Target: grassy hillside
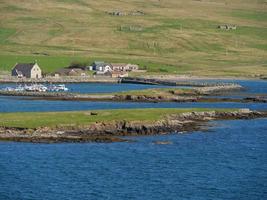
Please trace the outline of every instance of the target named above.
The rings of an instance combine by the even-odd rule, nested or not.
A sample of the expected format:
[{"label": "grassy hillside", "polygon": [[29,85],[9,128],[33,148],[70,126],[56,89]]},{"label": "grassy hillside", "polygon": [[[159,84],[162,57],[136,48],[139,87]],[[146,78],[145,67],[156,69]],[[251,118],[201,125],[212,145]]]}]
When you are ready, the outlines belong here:
[{"label": "grassy hillside", "polygon": [[[29,0],[25,1],[15,0],[1,0],[0,5],[0,69],[10,69],[16,61],[29,61],[38,60],[45,71],[51,71],[68,64],[72,61],[80,60],[89,62],[96,59],[103,59],[108,61],[133,62],[147,67],[150,73],[168,73],[202,75],[250,76],[259,75],[267,75],[267,0],[119,0],[98,1],[84,0]],[[146,15],[137,15],[115,16],[110,15],[106,12],[120,11],[128,14],[138,10],[142,11]],[[219,24],[237,24],[237,30],[228,31],[216,29]]]}]

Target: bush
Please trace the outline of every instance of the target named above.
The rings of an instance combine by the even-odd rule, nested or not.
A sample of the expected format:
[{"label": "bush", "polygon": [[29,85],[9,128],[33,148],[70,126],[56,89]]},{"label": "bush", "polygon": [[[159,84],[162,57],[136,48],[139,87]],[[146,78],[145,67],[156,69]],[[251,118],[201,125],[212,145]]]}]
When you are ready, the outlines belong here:
[{"label": "bush", "polygon": [[75,61],[71,62],[71,63],[68,68],[76,68],[85,69],[86,67],[87,65],[88,67],[88,63],[86,62]]}]

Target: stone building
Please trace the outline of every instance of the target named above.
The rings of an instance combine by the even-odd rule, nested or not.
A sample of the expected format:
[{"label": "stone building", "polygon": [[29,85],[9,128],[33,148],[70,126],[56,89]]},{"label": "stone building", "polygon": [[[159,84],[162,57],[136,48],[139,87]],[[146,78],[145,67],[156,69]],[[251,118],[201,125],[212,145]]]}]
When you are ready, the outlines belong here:
[{"label": "stone building", "polygon": [[42,78],[42,73],[41,69],[38,65],[37,63],[17,63],[13,68],[11,74],[13,76],[15,76],[19,78],[33,78],[35,79]]}]

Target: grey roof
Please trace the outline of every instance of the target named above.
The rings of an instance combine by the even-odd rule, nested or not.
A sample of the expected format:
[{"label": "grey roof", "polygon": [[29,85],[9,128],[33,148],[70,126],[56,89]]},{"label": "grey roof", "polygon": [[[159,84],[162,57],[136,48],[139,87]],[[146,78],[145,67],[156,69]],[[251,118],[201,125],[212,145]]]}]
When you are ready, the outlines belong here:
[{"label": "grey roof", "polygon": [[71,73],[76,73],[77,74],[85,72],[84,71],[84,70],[77,68],[72,68],[74,69],[68,68],[63,68],[58,70],[54,73],[56,74],[65,75],[67,75]]},{"label": "grey roof", "polygon": [[28,72],[31,71],[31,70],[36,63],[17,63],[14,68],[15,69],[23,74]]}]

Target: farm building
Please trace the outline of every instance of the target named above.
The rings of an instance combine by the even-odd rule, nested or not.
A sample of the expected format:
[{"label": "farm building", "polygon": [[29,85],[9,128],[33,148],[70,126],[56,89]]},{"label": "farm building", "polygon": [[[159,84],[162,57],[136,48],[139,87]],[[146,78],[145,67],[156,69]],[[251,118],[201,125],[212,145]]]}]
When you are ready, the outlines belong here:
[{"label": "farm building", "polygon": [[95,61],[92,65],[92,69],[96,71],[104,72],[108,71],[112,71],[112,65],[108,63],[106,63],[102,61]]},{"label": "farm building", "polygon": [[113,71],[135,71],[139,69],[139,66],[134,64],[130,64],[118,63],[112,63]]},{"label": "farm building", "polygon": [[94,74],[97,76],[107,77],[116,78],[128,77],[128,73],[127,72],[119,71],[108,71],[104,72],[98,71]]},{"label": "farm building", "polygon": [[37,63],[17,63],[13,68],[11,74],[13,76],[15,76],[19,78],[34,78],[39,79],[37,78],[42,78],[42,73],[41,69],[38,65]]},{"label": "farm building", "polygon": [[119,78],[128,77],[128,73],[126,72],[118,71],[114,71],[112,72],[111,73],[111,77],[114,78]]},{"label": "farm building", "polygon": [[112,67],[113,71],[125,71],[125,69],[127,65],[128,64],[122,63],[113,63],[111,64],[113,68]]},{"label": "farm building", "polygon": [[103,76],[108,77],[112,77],[112,72],[110,71],[97,71],[96,70],[95,75],[98,76],[102,77]]},{"label": "farm building", "polygon": [[125,67],[125,71],[135,71],[139,69],[139,66],[135,64],[127,64],[126,69]]}]

